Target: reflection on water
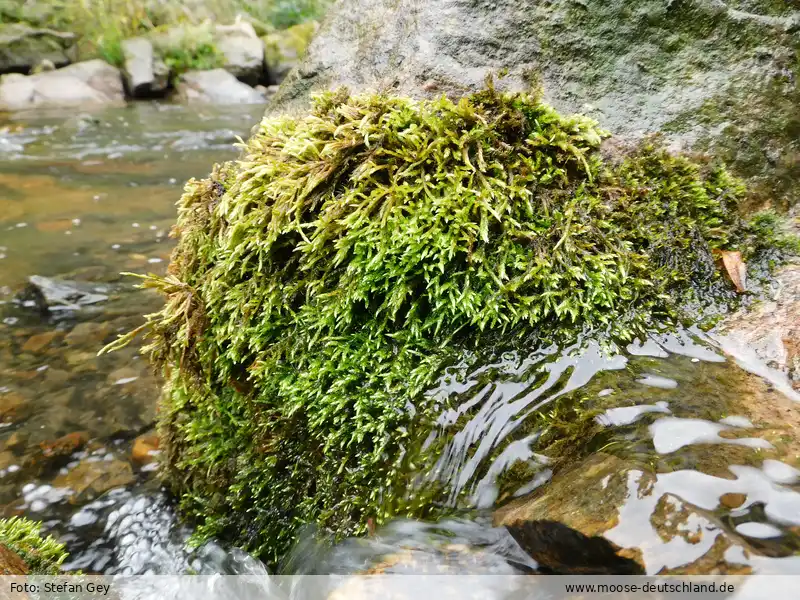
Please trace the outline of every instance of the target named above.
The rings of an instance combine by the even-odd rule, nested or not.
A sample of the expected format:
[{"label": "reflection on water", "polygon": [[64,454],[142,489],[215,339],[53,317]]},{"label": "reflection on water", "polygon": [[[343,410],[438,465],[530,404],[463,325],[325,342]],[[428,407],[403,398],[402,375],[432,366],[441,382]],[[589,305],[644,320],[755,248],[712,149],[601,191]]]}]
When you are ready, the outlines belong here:
[{"label": "reflection on water", "polygon": [[[91,114],[39,114],[0,124],[0,328],[0,501],[7,515],[21,513],[41,521],[67,543],[72,554],[67,568],[81,568],[88,572],[180,572],[222,568],[221,547],[202,556],[182,549],[189,532],[179,526],[153,479],[155,449],[151,440],[159,384],[134,347],[106,356],[96,356],[103,344],[140,323],[142,314],[157,308],[160,299],[133,287],[135,281],[118,275],[123,271],[164,273],[171,249],[169,233],[184,180],[206,175],[212,162],[234,158],[236,136],[245,136],[260,117],[259,107],[198,109],[148,103]],[[83,295],[77,299],[67,296],[44,318],[34,300],[17,303],[14,295],[30,281],[43,290],[62,281]]]},{"label": "reflection on water", "polygon": [[[739,349],[695,331],[655,337],[611,355],[593,343],[506,353],[479,364],[454,366],[430,392],[445,407],[427,444],[442,450],[433,469],[422,478],[446,483],[451,518],[438,524],[399,520],[378,527],[370,537],[326,545],[315,531],[300,539],[284,570],[301,573],[404,572],[490,573],[575,572],[563,557],[587,555],[603,568],[635,560],[648,571],[800,573],[800,486],[797,396],[786,380]],[[257,122],[258,111],[160,107],[150,104],[89,115],[43,116],[0,124],[0,355],[0,501],[6,514],[22,513],[40,520],[67,543],[72,556],[65,568],[107,573],[260,572],[258,562],[213,543],[194,551],[185,546],[191,530],[179,524],[153,476],[158,449],[152,432],[159,384],[133,347],[99,358],[96,351],[120,332],[132,330],[160,301],[118,274],[123,271],[164,273],[171,247],[168,235],[183,180],[208,173],[211,163],[236,156],[230,143]],[[72,300],[48,316],[13,299],[32,277],[57,278],[97,300],[90,303]],[[623,551],[612,559],[601,558],[610,541]],[[40,287],[53,279],[33,279]]]}]

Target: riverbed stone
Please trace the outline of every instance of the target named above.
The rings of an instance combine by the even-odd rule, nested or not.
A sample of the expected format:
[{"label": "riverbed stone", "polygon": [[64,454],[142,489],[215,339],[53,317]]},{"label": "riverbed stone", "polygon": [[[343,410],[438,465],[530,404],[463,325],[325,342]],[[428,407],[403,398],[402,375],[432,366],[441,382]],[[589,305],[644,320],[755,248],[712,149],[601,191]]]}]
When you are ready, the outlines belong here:
[{"label": "riverbed stone", "polygon": [[140,436],[135,439],[132,448],[131,459],[135,464],[144,465],[151,463],[156,460],[159,450],[159,440],[157,435],[153,433],[149,433]]},{"label": "riverbed stone", "polygon": [[260,104],[265,102],[264,96],[252,87],[240,81],[232,74],[224,69],[215,69],[206,71],[189,71],[180,76],[177,86],[178,97],[181,101],[191,104]]},{"label": "riverbed stone", "polygon": [[13,73],[0,78],[0,111],[17,111],[44,108],[55,108],[120,104],[124,101],[120,71],[100,59],[70,65],[54,71],[27,76]]},{"label": "riverbed stone", "polygon": [[141,37],[124,40],[122,46],[124,65],[123,69],[128,91],[135,98],[143,98],[162,95],[166,92],[169,82],[169,70],[160,58],[156,55],[153,44],[149,39]]},{"label": "riverbed stone", "polygon": [[28,400],[20,393],[12,391],[8,391],[4,393],[0,393],[0,423],[9,423],[18,420],[27,414]]},{"label": "riverbed stone", "polygon": [[244,21],[240,21],[230,25],[216,25],[215,30],[215,45],[224,58],[223,68],[242,81],[254,86],[264,79],[265,72],[264,51],[264,44],[250,23]]},{"label": "riverbed stone", "polygon": [[[781,542],[747,538],[737,533],[731,525],[730,514],[736,510],[737,520],[747,520],[752,510],[776,514],[789,525],[799,517],[788,516],[800,507],[800,494],[787,489],[769,492],[759,480],[764,474],[757,466],[733,466],[724,477],[691,470],[657,473],[636,461],[600,452],[593,454],[557,475],[549,485],[526,497],[515,500],[497,510],[494,515],[495,525],[510,525],[530,522],[559,521],[589,536],[602,536],[619,548],[619,555],[636,560],[651,574],[679,573],[684,574],[718,573],[729,574],[749,572],[758,566],[757,556],[782,556]],[[787,528],[785,535],[791,538],[794,534]],[[735,561],[726,559],[734,555],[741,557]]]},{"label": "riverbed stone", "polygon": [[62,32],[44,28],[35,28],[22,23],[0,25],[0,74],[14,72],[27,73],[42,61],[47,60],[58,66],[64,66],[70,63],[71,54],[70,49],[74,45],[75,35],[67,32]]},{"label": "riverbed stone", "polygon": [[95,347],[99,350],[103,342],[110,334],[112,329],[110,324],[106,322],[86,322],[75,325],[73,328],[65,337],[66,344],[71,347]]},{"label": "riverbed stone", "polygon": [[725,319],[719,327],[719,332],[730,345],[726,349],[735,357],[746,355],[747,350],[751,350],[770,367],[787,377],[791,385],[796,391],[800,393],[800,262],[796,261],[780,269],[776,274],[772,294],[768,293],[765,299],[753,306],[736,312]]},{"label": "riverbed stone", "polygon": [[104,460],[90,461],[86,458],[65,474],[61,474],[53,480],[52,485],[59,488],[68,488],[73,491],[69,497],[70,502],[77,503],[93,499],[114,488],[127,486],[135,480],[131,466],[128,462],[119,460]]},{"label": "riverbed stone", "polygon": [[53,330],[33,335],[28,339],[22,347],[22,351],[37,354],[41,352],[49,346],[61,336],[62,332],[57,330]]},{"label": "riverbed stone", "polygon": [[91,60],[74,63],[55,72],[63,74],[73,76],[101,94],[107,102],[121,102],[124,98],[124,92],[121,74],[120,70],[100,59]]},{"label": "riverbed stone", "polygon": [[52,441],[43,442],[39,445],[43,459],[65,458],[82,449],[89,442],[89,434],[85,431],[77,431],[65,435]]}]

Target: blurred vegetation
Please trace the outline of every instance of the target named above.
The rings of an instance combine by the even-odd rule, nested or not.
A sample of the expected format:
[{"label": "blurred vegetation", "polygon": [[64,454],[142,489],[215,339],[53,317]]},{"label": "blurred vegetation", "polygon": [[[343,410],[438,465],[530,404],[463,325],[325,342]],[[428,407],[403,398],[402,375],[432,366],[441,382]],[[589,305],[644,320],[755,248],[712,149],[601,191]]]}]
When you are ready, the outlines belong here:
[{"label": "blurred vegetation", "polygon": [[[239,18],[251,22],[260,36],[321,17],[332,0],[0,0],[0,22],[25,22],[34,26],[74,32],[79,36],[79,58],[86,59],[100,56],[110,63],[119,65],[122,61],[122,40],[180,24],[200,24],[204,22],[229,23]],[[186,63],[192,51],[188,47],[182,55],[172,57],[177,63]],[[200,54],[209,59],[208,47],[203,47],[206,51]]]}]

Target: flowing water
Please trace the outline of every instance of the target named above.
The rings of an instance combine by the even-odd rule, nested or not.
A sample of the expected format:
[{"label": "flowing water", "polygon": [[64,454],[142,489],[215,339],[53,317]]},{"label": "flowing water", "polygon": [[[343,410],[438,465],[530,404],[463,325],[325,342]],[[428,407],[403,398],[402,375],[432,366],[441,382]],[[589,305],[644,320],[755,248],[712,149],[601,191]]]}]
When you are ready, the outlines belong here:
[{"label": "flowing water", "polygon": [[[437,523],[397,520],[379,528],[370,537],[322,545],[313,530],[303,535],[282,569],[290,573],[417,572],[478,573],[570,572],[573,544],[595,544],[598,564],[617,565],[596,542],[600,534],[638,559],[648,572],[721,572],[800,573],[800,449],[797,395],[781,375],[715,337],[689,331],[651,339],[610,354],[590,343],[504,354],[476,367],[454,366],[431,392],[446,406],[428,443],[442,450],[435,468],[423,477],[447,483],[452,517]],[[120,271],[164,273],[172,243],[168,235],[184,180],[209,173],[211,163],[235,157],[235,136],[245,136],[261,115],[259,108],[205,109],[140,104],[98,113],[23,116],[0,123],[0,500],[6,515],[23,514],[39,521],[69,546],[70,558],[65,568],[94,573],[260,573],[259,562],[214,542],[194,551],[185,546],[191,531],[178,522],[154,475],[156,451],[152,435],[159,385],[135,346],[99,358],[96,351],[119,333],[131,330],[160,302]],[[42,285],[67,285],[73,295],[47,317],[38,312],[36,301],[16,296],[32,275]],[[522,520],[538,524],[521,537],[499,525]],[[556,520],[587,534],[576,538]]]}]

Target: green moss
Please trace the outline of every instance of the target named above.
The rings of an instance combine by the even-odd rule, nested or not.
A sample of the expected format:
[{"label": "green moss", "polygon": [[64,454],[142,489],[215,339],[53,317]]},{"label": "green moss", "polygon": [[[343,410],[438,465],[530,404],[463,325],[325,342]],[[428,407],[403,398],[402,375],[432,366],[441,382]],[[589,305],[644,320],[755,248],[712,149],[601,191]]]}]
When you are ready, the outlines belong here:
[{"label": "green moss", "polygon": [[60,573],[60,566],[67,557],[65,546],[49,536],[43,538],[40,534],[41,524],[17,517],[13,517],[9,519],[0,519],[0,543],[19,555],[28,566],[30,574],[55,575]]},{"label": "green moss", "polygon": [[214,32],[212,23],[208,22],[197,26],[186,25],[155,33],[151,36],[158,53],[174,77],[190,70],[205,70],[214,69],[224,65],[224,56],[217,47],[214,40]]},{"label": "green moss", "polygon": [[275,66],[290,62],[296,61],[304,55],[311,40],[316,32],[318,25],[315,21],[309,21],[288,28],[284,30],[272,32],[264,36],[265,58],[268,65]]},{"label": "green moss", "polygon": [[367,520],[430,511],[432,495],[418,495],[413,482],[430,457],[420,448],[442,406],[427,393],[444,368],[478,348],[522,338],[558,343],[586,330],[625,341],[658,321],[678,318],[687,302],[728,300],[734,295],[714,267],[711,249],[747,246],[750,234],[736,213],[744,188],[720,167],[669,155],[653,139],[612,160],[599,151],[605,132],[584,116],[562,116],[533,94],[501,95],[489,89],[455,103],[445,98],[420,103],[404,98],[326,93],[316,98],[311,115],[264,119],[236,162],[218,166],[208,180],[189,182],[179,205],[176,248],[167,278],[147,277],[144,285],[161,290],[168,302],[144,324],[150,342],[146,350],[166,374],[167,384],[160,419],[166,457],[165,476],[186,514],[200,522],[199,533],[226,537],[272,562],[282,556],[300,523],[315,522],[339,535],[363,532]]}]

